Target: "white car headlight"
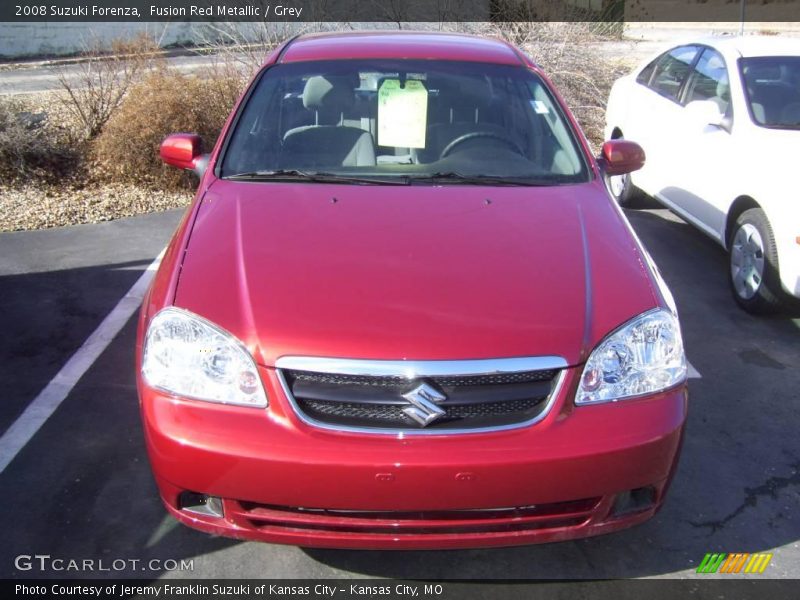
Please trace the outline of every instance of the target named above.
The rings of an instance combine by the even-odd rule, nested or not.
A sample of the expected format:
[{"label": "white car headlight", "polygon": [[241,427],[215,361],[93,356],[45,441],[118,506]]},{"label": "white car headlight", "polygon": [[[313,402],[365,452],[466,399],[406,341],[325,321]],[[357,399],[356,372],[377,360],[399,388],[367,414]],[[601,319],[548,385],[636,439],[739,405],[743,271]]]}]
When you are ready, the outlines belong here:
[{"label": "white car headlight", "polygon": [[590,355],[582,374],[575,401],[577,405],[582,405],[613,401],[659,392],[684,381],[688,373],[678,318],[671,312],[663,309],[656,309],[636,317],[605,338]]},{"label": "white car headlight", "polygon": [[211,402],[256,407],[267,407],[268,401],[254,361],[247,349],[235,337],[207,321],[185,310],[170,307],[160,311],[150,322],[144,344],[142,374],[148,385],[178,395]]}]

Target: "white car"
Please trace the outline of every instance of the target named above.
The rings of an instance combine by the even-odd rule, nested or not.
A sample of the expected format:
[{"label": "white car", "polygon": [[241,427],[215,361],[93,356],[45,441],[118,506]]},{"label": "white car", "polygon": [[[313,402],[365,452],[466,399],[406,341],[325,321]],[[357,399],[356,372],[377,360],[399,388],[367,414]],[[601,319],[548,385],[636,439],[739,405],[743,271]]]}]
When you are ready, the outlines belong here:
[{"label": "white car", "polygon": [[644,191],[719,242],[729,252],[731,288],[738,303],[748,311],[761,313],[796,307],[800,292],[800,141],[800,39],[749,37],[714,37],[680,45],[653,57],[613,84],[607,108],[605,139],[626,138],[640,143],[648,157],[644,168],[629,175],[609,179],[609,189],[622,206],[629,204],[638,191]]}]

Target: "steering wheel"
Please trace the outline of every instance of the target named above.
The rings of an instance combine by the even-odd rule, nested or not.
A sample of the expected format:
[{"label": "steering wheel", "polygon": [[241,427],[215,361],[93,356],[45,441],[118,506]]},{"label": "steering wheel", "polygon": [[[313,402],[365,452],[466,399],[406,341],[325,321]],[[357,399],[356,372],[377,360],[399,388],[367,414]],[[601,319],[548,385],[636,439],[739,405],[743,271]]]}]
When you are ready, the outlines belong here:
[{"label": "steering wheel", "polygon": [[479,131],[461,135],[453,140],[445,146],[440,155],[439,159],[443,159],[452,153],[453,149],[462,144],[469,141],[480,138],[489,138],[503,143],[517,153],[524,156],[524,152],[514,141],[496,133],[487,131]]}]

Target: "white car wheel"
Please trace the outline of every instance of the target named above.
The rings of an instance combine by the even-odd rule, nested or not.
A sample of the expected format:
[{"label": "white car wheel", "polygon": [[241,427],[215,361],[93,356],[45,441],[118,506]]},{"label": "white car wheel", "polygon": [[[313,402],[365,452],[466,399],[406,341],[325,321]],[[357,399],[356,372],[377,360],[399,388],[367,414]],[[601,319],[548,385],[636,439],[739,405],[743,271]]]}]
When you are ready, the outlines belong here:
[{"label": "white car wheel", "polygon": [[790,306],[789,298],[782,291],[779,276],[777,251],[772,230],[765,214],[759,207],[744,211],[738,218],[730,239],[729,250],[729,271],[731,288],[737,303],[750,313],[775,313]]},{"label": "white car wheel", "polygon": [[764,244],[758,229],[750,223],[744,223],[736,230],[731,248],[731,279],[736,295],[746,300],[752,299],[757,293],[763,282],[765,263],[765,255]]}]

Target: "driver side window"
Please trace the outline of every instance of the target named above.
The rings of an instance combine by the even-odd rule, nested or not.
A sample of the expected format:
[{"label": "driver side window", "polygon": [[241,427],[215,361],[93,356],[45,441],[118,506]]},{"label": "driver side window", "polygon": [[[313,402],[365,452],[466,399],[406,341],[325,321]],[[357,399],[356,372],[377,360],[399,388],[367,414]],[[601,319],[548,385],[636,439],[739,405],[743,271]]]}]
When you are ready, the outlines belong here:
[{"label": "driver side window", "polygon": [[[691,72],[691,68],[699,49],[695,46],[682,46],[674,49],[662,55],[644,69],[637,80],[662,96],[674,101],[678,101],[682,86]],[[644,75],[648,74],[646,81]]]},{"label": "driver side window", "polygon": [[723,57],[717,51],[706,47],[692,72],[687,88],[685,103],[700,100],[711,100],[719,106],[721,113],[726,114],[730,106],[730,91],[729,78]]}]

